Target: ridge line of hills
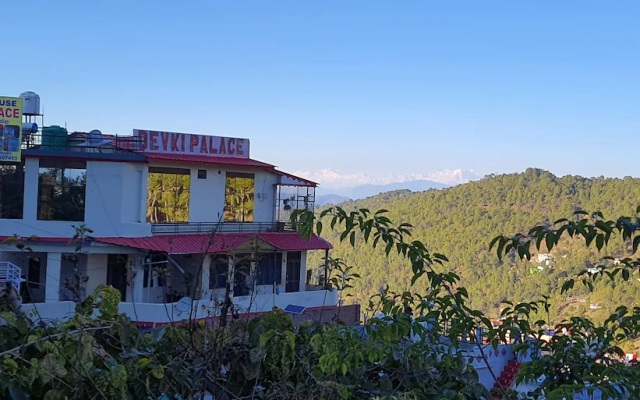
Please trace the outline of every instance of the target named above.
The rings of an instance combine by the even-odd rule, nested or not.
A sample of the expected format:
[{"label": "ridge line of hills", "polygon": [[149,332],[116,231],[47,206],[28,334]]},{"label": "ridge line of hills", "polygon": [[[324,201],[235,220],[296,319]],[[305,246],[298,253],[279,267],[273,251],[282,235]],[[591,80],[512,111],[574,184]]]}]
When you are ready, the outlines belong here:
[{"label": "ridge line of hills", "polygon": [[336,204],[350,200],[356,200],[374,196],[381,193],[398,190],[409,190],[413,192],[419,192],[434,189],[442,189],[450,186],[438,182],[427,180],[410,180],[412,181],[396,182],[385,184],[366,184],[336,189],[326,189],[330,193],[316,195],[316,204],[320,206],[328,204]]},{"label": "ridge line of hills", "polygon": [[[406,222],[413,224],[413,237],[424,242],[430,251],[445,254],[451,261],[444,266],[462,276],[462,284],[469,290],[471,306],[481,309],[491,316],[498,317],[502,300],[525,301],[538,300],[542,294],[550,296],[552,302],[551,319],[557,321],[568,315],[588,314],[596,319],[614,310],[606,308],[615,304],[640,305],[640,281],[635,276],[628,282],[598,282],[591,294],[578,284],[568,296],[561,296],[559,292],[564,280],[598,262],[603,255],[623,256],[628,249],[621,239],[614,238],[607,249],[599,254],[595,248],[588,248],[578,240],[563,240],[549,255],[550,262],[539,261],[535,253],[531,261],[521,261],[514,258],[499,261],[494,252],[488,249],[489,240],[500,234],[511,234],[526,231],[538,223],[570,216],[577,207],[590,211],[600,210],[609,219],[633,215],[640,201],[640,179],[631,177],[619,178],[588,178],[570,175],[558,177],[545,170],[529,168],[525,172],[499,175],[489,175],[480,180],[442,189],[417,192],[398,190],[382,193],[361,200],[349,200],[339,204],[345,208],[387,209],[389,218],[395,223]],[[381,257],[379,251],[359,242],[354,249],[346,242],[339,242],[339,232],[325,231],[322,235],[335,245],[331,257],[341,257],[363,277],[355,282],[350,301],[366,305],[370,296],[377,293],[387,284],[394,290],[409,290],[411,274],[409,266],[397,256]],[[321,264],[321,255],[310,256],[310,269]],[[415,289],[423,290],[419,282]]]}]

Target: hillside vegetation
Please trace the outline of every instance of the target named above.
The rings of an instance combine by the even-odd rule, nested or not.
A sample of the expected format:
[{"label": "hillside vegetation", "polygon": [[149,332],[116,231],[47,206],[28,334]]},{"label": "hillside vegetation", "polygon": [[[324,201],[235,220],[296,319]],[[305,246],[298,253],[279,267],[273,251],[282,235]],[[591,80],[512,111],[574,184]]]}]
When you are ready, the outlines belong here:
[{"label": "hillside vegetation", "polygon": [[[414,193],[407,191],[394,191],[361,200],[342,203],[343,209],[367,208],[372,210],[387,209],[391,220],[413,224],[413,238],[424,242],[430,251],[445,254],[450,261],[443,267],[454,271],[462,277],[461,284],[469,290],[471,306],[482,310],[492,317],[498,317],[502,300],[524,301],[539,299],[541,295],[551,296],[552,306],[549,319],[558,322],[567,316],[588,314],[597,320],[612,312],[618,304],[635,305],[640,303],[640,282],[636,279],[612,282],[604,279],[596,283],[594,291],[590,293],[580,285],[566,295],[560,295],[560,288],[567,276],[572,276],[600,261],[603,255],[625,258],[627,244],[620,238],[615,238],[599,253],[594,245],[587,249],[583,240],[565,239],[551,253],[549,265],[534,254],[531,261],[520,261],[514,256],[500,261],[489,247],[490,240],[500,234],[526,233],[534,225],[571,217],[574,210],[601,211],[605,217],[612,218],[622,215],[633,216],[640,201],[640,179],[585,178],[578,176],[557,177],[546,171],[528,168],[524,173],[487,176],[481,180],[446,189]],[[337,233],[327,233],[327,237],[335,246],[331,256],[343,258],[361,278],[350,282],[354,287],[347,302],[358,302],[366,308],[369,298],[388,284],[392,291],[409,290],[411,271],[406,262],[395,256],[383,257],[380,251],[358,243],[353,249],[346,240],[342,243]],[[311,259],[313,267],[322,263],[320,254]]]}]

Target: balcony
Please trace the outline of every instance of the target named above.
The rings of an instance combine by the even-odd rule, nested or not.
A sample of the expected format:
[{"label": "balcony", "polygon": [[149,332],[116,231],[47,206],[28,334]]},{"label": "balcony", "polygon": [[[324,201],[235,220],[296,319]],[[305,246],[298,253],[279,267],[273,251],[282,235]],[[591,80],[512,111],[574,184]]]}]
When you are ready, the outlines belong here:
[{"label": "balcony", "polygon": [[[203,300],[196,300],[192,303],[190,298],[184,298],[177,302],[171,303],[144,303],[120,302],[119,311],[125,314],[135,321],[142,323],[164,324],[174,322],[185,321],[191,318],[196,319],[214,318],[219,317],[220,308],[219,301]],[[334,290],[319,290],[276,294],[263,294],[252,296],[239,296],[233,298],[234,305],[241,314],[250,313],[264,313],[272,310],[274,306],[283,309],[290,304],[302,306],[307,308],[324,307],[335,307],[338,303],[338,292]],[[75,303],[70,301],[61,301],[58,302],[26,304],[21,308],[26,312],[32,312],[36,307],[40,316],[45,319],[60,320],[66,320],[75,313]]]},{"label": "balcony", "polygon": [[9,282],[19,291],[20,285],[24,280],[21,276],[22,270],[12,263],[7,261],[0,261],[0,283],[4,283]]},{"label": "balcony", "polygon": [[218,233],[251,233],[274,232],[291,232],[295,231],[290,223],[280,222],[193,222],[189,223],[168,223],[152,224],[152,235],[175,234],[188,234],[209,233],[213,232]]},{"label": "balcony", "polygon": [[94,132],[88,133],[76,132],[68,134],[63,130],[54,132],[34,133],[23,133],[22,146],[22,154],[34,156],[45,155],[81,159],[112,159],[138,161],[144,161],[145,157],[135,152],[141,148],[140,138],[132,136],[104,135]]},{"label": "balcony", "polygon": [[68,134],[64,130],[47,133],[46,128],[44,133],[31,134],[27,133],[23,134],[22,146],[23,150],[37,149],[42,150],[87,152],[108,153],[117,153],[139,151],[142,147],[142,143],[139,137],[128,135],[104,135],[96,131],[88,133],[80,132],[76,132]]}]

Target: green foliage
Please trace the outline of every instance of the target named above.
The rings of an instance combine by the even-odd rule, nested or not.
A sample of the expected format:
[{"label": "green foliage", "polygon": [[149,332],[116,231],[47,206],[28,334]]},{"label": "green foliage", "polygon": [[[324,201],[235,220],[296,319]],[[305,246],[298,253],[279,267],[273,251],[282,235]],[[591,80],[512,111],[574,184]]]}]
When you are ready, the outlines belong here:
[{"label": "green foliage", "polygon": [[150,172],[148,177],[147,216],[147,221],[154,223],[183,222],[187,222],[189,213],[190,185],[190,175],[181,173],[170,173]]},{"label": "green foliage", "polygon": [[[490,239],[507,232],[516,232],[526,236],[533,225],[545,230],[557,218],[571,216],[577,209],[600,210],[606,215],[633,215],[640,198],[640,179],[583,178],[578,176],[557,177],[548,172],[529,168],[525,173],[488,176],[481,180],[442,190],[431,190],[420,193],[401,191],[385,193],[362,200],[342,203],[344,210],[365,209],[387,209],[386,218],[411,224],[411,238],[425,244],[429,249],[448,256],[447,270],[461,277],[460,284],[469,291],[469,306],[483,311],[492,318],[499,318],[502,300],[535,301],[541,293],[552,299],[548,317],[555,323],[577,313],[585,313],[601,323],[615,308],[612,298],[629,306],[640,305],[640,287],[631,273],[628,281],[620,280],[614,284],[601,281],[594,282],[594,290],[576,286],[568,298],[560,292],[568,278],[597,265],[603,256],[624,259],[632,243],[615,234],[599,252],[595,244],[605,239],[594,239],[591,246],[565,235],[557,243],[549,236],[549,251],[544,240],[538,250],[533,242],[529,250],[530,260],[523,258],[526,248],[517,248],[498,259],[489,247]],[[387,284],[395,293],[410,289],[414,277],[410,262],[399,253],[386,255],[383,248],[375,249],[363,240],[355,240],[355,246],[350,245],[351,233],[331,229],[337,222],[325,215],[322,219],[323,235],[334,244],[333,258],[339,258],[363,278],[354,281],[348,303],[367,304],[370,297],[381,292]],[[309,257],[309,266],[322,268],[321,254],[314,254]],[[537,255],[551,253],[551,265],[537,261]],[[414,289],[420,292],[427,289],[427,282],[420,279]],[[589,305],[597,303],[600,308],[590,309]],[[533,269],[540,271],[531,275]]]},{"label": "green foliage", "polygon": [[85,216],[86,174],[86,168],[54,168],[40,168],[39,181],[38,219],[44,220],[67,221],[83,221]]},{"label": "green foliage", "polygon": [[254,207],[255,179],[253,175],[249,176],[243,176],[246,174],[235,174],[239,176],[227,176],[225,188],[225,201],[224,220],[228,222],[249,222],[253,221]]}]

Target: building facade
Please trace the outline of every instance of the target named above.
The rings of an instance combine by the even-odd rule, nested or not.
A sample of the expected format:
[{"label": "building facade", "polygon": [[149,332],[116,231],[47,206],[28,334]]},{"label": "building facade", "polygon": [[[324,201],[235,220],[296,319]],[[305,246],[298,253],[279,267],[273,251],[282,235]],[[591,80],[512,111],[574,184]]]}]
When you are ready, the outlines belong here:
[{"label": "building facade", "polygon": [[[277,307],[327,320],[335,318],[338,301],[338,292],[312,282],[312,269],[323,269],[307,263],[307,252],[314,250],[328,252],[332,245],[320,237],[303,238],[289,222],[291,211],[298,209],[313,210],[316,183],[278,170],[274,165],[251,159],[249,139],[141,130],[126,136],[103,135],[100,131],[67,133],[63,128],[52,126],[23,136],[20,161],[0,161],[0,279],[11,282],[22,294],[24,309],[43,319],[63,319],[72,315],[76,302],[102,285],[111,285],[121,292],[121,311],[140,324],[160,324],[196,319],[215,319],[221,316],[262,313]],[[359,316],[351,310],[350,317],[355,323]]]}]

